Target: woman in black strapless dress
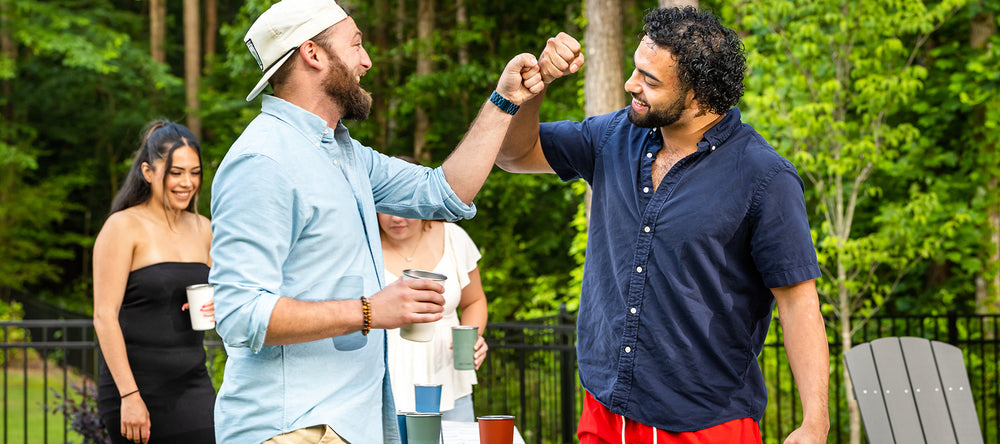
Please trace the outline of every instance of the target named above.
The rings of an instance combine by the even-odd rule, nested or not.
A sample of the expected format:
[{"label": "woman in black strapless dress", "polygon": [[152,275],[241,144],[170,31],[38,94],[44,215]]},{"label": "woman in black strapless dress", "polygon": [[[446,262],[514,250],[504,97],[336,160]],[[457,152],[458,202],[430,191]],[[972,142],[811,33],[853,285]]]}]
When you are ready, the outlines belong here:
[{"label": "woman in black strapless dress", "polygon": [[[205,365],[204,332],[193,330],[185,302],[186,286],[207,283],[210,263],[209,250],[211,235],[209,220],[196,212],[196,198],[201,187],[201,160],[199,143],[187,128],[170,122],[156,121],[149,126],[124,185],[115,198],[110,215],[98,235],[94,248],[94,323],[100,345],[98,410],[113,443],[174,443],[191,444],[214,443],[213,415],[215,394]],[[189,307],[211,318],[215,307],[208,303],[205,307]]]}]

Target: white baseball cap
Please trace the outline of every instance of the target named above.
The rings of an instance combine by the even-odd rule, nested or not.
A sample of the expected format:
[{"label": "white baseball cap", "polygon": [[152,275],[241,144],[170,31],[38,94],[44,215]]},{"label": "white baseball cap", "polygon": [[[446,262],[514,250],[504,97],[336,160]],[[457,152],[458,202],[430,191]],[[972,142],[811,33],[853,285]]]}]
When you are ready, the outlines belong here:
[{"label": "white baseball cap", "polygon": [[260,16],[249,29],[244,39],[249,50],[264,73],[261,79],[247,97],[247,101],[253,100],[265,87],[271,76],[282,66],[301,44],[349,16],[334,0],[283,0],[273,5]]}]

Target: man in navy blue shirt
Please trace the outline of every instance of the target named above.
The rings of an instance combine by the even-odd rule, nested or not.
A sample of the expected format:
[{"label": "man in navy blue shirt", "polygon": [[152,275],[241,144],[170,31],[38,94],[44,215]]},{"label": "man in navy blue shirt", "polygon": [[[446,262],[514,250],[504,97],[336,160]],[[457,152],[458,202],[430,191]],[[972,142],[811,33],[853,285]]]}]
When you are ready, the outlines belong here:
[{"label": "man in navy blue shirt", "polygon": [[[594,190],[578,326],[578,351],[581,382],[587,393],[578,432],[581,443],[623,442],[634,443],[760,443],[759,422],[768,399],[758,360],[776,301],[788,357],[802,402],[803,421],[785,443],[825,443],[829,427],[828,404],[829,354],[815,283],[820,274],[806,213],[802,182],[793,166],[773,149],[752,127],[741,122],[737,103],[742,94],[746,61],[741,40],[710,14],[690,8],[655,9],[646,16],[642,37],[634,54],[635,69],[624,85],[633,100],[628,108],[576,122],[538,123],[538,112],[544,93],[522,104],[507,135],[496,164],[508,171],[520,173],[556,173],[564,180],[584,178]],[[538,61],[546,84],[583,66],[579,42],[562,32],[548,42]]]}]

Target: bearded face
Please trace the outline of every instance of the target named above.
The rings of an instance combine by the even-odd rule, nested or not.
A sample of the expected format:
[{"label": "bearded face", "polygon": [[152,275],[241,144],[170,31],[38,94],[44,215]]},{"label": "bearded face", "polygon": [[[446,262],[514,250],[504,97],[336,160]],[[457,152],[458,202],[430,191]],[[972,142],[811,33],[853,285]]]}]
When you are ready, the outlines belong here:
[{"label": "bearded face", "polygon": [[331,51],[327,51],[330,55],[330,74],[323,82],[322,86],[327,95],[337,103],[341,105],[344,111],[343,119],[350,120],[364,120],[368,118],[370,112],[372,101],[371,95],[361,87],[357,80],[360,76],[352,73],[350,69]]},{"label": "bearded face", "polygon": [[[686,109],[685,102],[685,94],[678,94],[674,101],[668,105],[664,106],[658,106],[652,103],[648,104],[649,108],[643,113],[637,112],[634,106],[628,110],[628,118],[634,125],[644,128],[657,128],[670,126],[681,118],[682,114]],[[633,100],[641,100],[633,94]]]}]

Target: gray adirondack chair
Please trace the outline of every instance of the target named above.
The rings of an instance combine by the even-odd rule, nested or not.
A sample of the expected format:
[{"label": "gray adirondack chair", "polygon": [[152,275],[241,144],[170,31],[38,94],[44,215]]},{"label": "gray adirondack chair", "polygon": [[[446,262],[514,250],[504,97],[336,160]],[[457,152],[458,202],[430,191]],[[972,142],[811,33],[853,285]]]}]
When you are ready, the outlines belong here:
[{"label": "gray adirondack chair", "polygon": [[845,360],[869,442],[873,444],[980,444],[984,442],[977,418],[976,410],[961,350],[949,344],[915,337],[886,337],[855,346],[845,354]]}]

